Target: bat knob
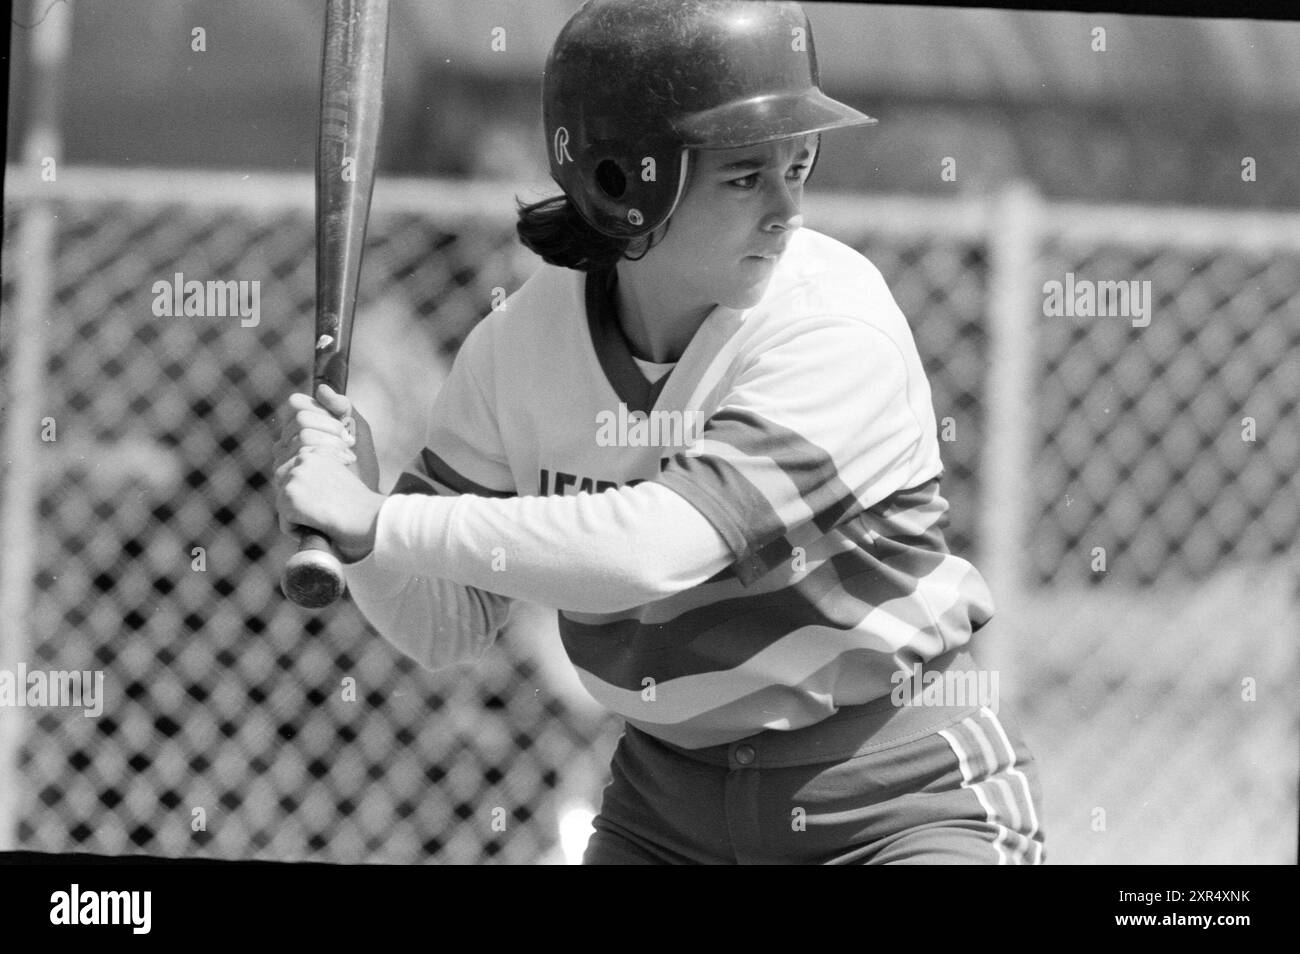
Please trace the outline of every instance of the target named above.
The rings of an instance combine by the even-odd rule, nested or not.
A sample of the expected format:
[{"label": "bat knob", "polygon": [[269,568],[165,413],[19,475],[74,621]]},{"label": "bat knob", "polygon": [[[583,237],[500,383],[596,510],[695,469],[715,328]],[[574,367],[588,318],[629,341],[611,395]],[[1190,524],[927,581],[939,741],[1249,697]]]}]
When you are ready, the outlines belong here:
[{"label": "bat knob", "polygon": [[345,589],[345,583],[340,562],[329,549],[305,545],[286,562],[281,581],[284,595],[298,606],[309,609],[319,609],[330,605],[341,597]]}]

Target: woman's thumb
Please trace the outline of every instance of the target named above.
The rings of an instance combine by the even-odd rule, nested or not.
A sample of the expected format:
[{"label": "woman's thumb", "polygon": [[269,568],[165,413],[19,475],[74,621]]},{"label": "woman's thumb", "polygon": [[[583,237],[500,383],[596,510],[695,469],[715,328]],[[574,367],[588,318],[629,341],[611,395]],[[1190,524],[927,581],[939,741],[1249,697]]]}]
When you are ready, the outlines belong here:
[{"label": "woman's thumb", "polygon": [[345,396],[335,391],[327,384],[321,383],[317,389],[317,399],[324,408],[339,419],[348,415],[352,411],[350,400]]}]

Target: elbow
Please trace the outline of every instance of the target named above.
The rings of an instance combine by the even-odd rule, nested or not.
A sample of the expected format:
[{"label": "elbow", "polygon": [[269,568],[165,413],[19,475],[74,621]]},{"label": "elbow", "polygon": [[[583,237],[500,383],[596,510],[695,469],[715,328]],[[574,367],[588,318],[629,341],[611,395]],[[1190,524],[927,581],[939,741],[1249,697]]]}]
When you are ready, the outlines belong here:
[{"label": "elbow", "polygon": [[461,666],[474,666],[481,662],[495,641],[500,629],[487,629],[456,625],[434,631],[418,652],[412,653],[406,647],[395,644],[424,670],[434,673],[440,673]]},{"label": "elbow", "polygon": [[440,581],[422,581],[422,587],[408,587],[397,599],[392,614],[381,620],[372,620],[375,630],[390,644],[427,671],[440,672],[457,666],[476,664],[486,655],[507,623],[511,613],[511,601],[497,595]]},{"label": "elbow", "polygon": [[439,671],[461,665],[476,665],[484,658],[508,623],[514,603],[507,598],[471,587],[457,588],[459,611],[450,618],[442,617],[437,630],[428,644],[430,650],[420,664],[431,671]]},{"label": "elbow", "polygon": [[487,653],[489,642],[479,647],[457,652],[448,652],[436,643],[422,656],[413,656],[414,661],[424,670],[431,673],[440,673],[459,667],[473,667],[479,664]]}]

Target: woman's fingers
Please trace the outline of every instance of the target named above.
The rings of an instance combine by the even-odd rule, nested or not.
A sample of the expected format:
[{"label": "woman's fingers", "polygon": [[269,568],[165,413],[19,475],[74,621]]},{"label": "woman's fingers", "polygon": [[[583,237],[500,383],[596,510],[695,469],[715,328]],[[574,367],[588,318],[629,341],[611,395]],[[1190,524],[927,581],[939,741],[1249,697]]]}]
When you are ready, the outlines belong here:
[{"label": "woman's fingers", "polygon": [[282,487],[292,473],[293,469],[301,464],[306,454],[313,453],[325,453],[338,460],[345,465],[351,465],[357,462],[357,457],[350,449],[328,444],[318,444],[305,447],[288,455],[283,460],[277,460],[273,472],[273,482],[276,487]]},{"label": "woman's fingers", "polygon": [[346,408],[348,413],[342,416],[332,413],[330,409],[304,394],[296,393],[290,396],[289,403],[290,413],[286,427],[311,428],[342,436],[350,435],[351,427],[345,420],[351,412],[351,406],[347,399],[329,390],[327,386],[322,385],[320,391],[322,395],[330,398],[333,406]]},{"label": "woman's fingers", "polygon": [[352,446],[335,435],[312,429],[290,432],[281,437],[273,447],[273,467],[276,468],[295,457],[301,451],[311,448],[321,448],[332,449],[344,462],[354,462],[357,458]]},{"label": "woman's fingers", "polygon": [[300,430],[317,430],[350,441],[354,440],[348,427],[345,423],[327,413],[324,409],[315,407],[297,411],[289,424]]},{"label": "woman's fingers", "polygon": [[337,418],[341,419],[350,415],[352,411],[352,406],[350,401],[346,396],[335,391],[327,384],[322,383],[316,390],[316,398],[324,408]]}]

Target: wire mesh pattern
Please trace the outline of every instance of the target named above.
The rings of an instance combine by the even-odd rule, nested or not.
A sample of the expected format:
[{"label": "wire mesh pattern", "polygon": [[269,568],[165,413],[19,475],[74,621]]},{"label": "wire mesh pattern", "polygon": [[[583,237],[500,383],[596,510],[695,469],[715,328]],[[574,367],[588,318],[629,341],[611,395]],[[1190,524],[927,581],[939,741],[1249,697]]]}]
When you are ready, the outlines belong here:
[{"label": "wire mesh pattern", "polygon": [[[58,429],[44,465],[49,477],[41,503],[42,543],[32,669],[104,669],[107,699],[99,719],[60,711],[34,717],[21,761],[32,800],[18,832],[23,845],[51,850],[337,861],[534,861],[556,850],[555,795],[574,779],[602,778],[614,726],[578,722],[537,686],[535,668],[504,634],[503,650],[472,672],[425,673],[375,636],[350,602],[313,617],[288,604],[278,591],[278,569],[287,553],[274,513],[269,472],[280,407],[290,391],[306,389],[314,279],[313,226],[309,215],[206,214],[179,207],[145,208],[110,202],[59,206],[57,312],[50,323],[47,413]],[[524,276],[493,268],[510,234],[451,234],[408,216],[378,216],[373,223],[362,308],[390,283],[406,289],[440,346],[452,350],[489,301],[493,284],[516,286]],[[262,321],[246,328],[239,317],[156,317],[153,282],[171,282],[177,271],[188,278],[260,281]],[[411,381],[408,397],[425,402],[433,396]]]},{"label": "wire mesh pattern", "polygon": [[1104,575],[1093,569],[1093,547],[1106,549],[1107,572],[1130,582],[1149,583],[1172,573],[1204,578],[1225,562],[1257,561],[1285,551],[1300,534],[1300,434],[1294,426],[1300,370],[1300,259],[1292,255],[1264,255],[1225,248],[1215,252],[1120,245],[1089,247],[1058,239],[1044,244],[1040,282],[1063,281],[1070,273],[1086,281],[1149,281],[1153,313],[1148,316],[1043,317],[1039,336],[1041,373],[1035,419],[1041,430],[1032,484],[1037,512],[1032,536],[1033,562],[1040,583],[1099,583]]},{"label": "wire mesh pattern", "polygon": [[979,485],[977,464],[984,423],[982,390],[988,343],[982,314],[987,294],[987,257],[977,241],[937,234],[924,244],[905,243],[891,233],[868,232],[861,237],[843,236],[871,259],[884,276],[901,310],[908,317],[930,384],[944,462],[943,493],[950,504],[946,534],[949,547],[956,553],[969,555],[974,547]]},{"label": "wire mesh pattern", "polygon": [[[313,616],[286,603],[276,581],[290,546],[277,529],[269,473],[279,409],[290,392],[307,386],[314,273],[311,210],[123,200],[106,178],[102,198],[60,201],[43,413],[56,422],[57,440],[41,445],[40,539],[30,666],[105,670],[105,713],[26,710],[20,845],[41,850],[342,862],[534,863],[558,858],[558,816],[568,798],[595,804],[619,725],[575,710],[551,692],[529,651],[526,627],[513,625],[483,664],[435,674],[421,670],[376,636],[350,602]],[[1294,388],[1300,368],[1299,269],[1294,253],[1190,252],[1168,243],[1088,245],[1054,233],[1046,215],[1036,284],[1066,273],[1153,281],[1157,318],[1143,330],[1119,319],[1036,319],[1035,459],[1024,480],[1035,580],[1024,606],[1006,606],[1021,722],[1044,768],[1049,843],[1062,832],[1054,860],[1266,860],[1285,819],[1285,777],[1298,749],[1286,690],[1300,673],[1285,640],[1295,592],[1285,562],[1296,531]],[[390,372],[420,353],[448,359],[500,290],[513,291],[535,266],[497,210],[455,217],[389,210],[373,215],[358,313],[357,361],[387,369],[400,445],[416,449],[438,375]],[[958,438],[942,443],[953,550],[977,548],[978,456],[984,431],[989,269],[987,240],[934,222],[925,235],[891,227],[887,218],[826,228],[872,258],[911,321],[930,380],[942,436],[948,417]],[[153,284],[187,279],[261,282],[261,320],[156,316]],[[1179,819],[1219,817],[1234,804],[1234,825],[1202,826],[1191,844],[1175,819],[1162,832],[1118,812],[1155,753],[1176,755]],[[1219,573],[1233,559],[1272,565],[1271,609],[1221,627],[1205,620],[1249,600],[1251,576]],[[1220,597],[1154,631],[1151,606],[1179,606],[1199,579]],[[14,302],[14,235],[26,206],[10,197],[5,223],[4,307]],[[1110,806],[1114,836],[1094,838],[1093,808]],[[1259,680],[1259,705],[1245,706],[1236,689],[1244,676]],[[1211,787],[1194,781],[1214,763],[1236,766]],[[1092,570],[1092,547],[1108,549],[1108,573]],[[1258,420],[1258,440],[1241,440],[1244,416]],[[1187,655],[1198,654],[1203,667],[1184,679]],[[1196,732],[1195,712],[1215,727]]]}]

